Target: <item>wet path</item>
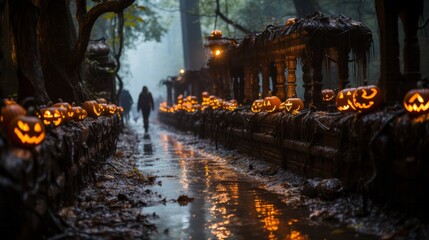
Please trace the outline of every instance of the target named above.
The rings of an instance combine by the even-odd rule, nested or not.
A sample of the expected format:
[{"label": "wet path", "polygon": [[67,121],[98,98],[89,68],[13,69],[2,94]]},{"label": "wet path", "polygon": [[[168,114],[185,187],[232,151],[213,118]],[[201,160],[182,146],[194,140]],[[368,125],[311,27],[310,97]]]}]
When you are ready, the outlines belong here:
[{"label": "wet path", "polygon": [[[284,203],[285,197],[268,191],[261,188],[259,183],[244,174],[235,171],[217,158],[199,152],[201,146],[195,144],[197,140],[190,136],[179,135],[168,131],[161,126],[153,124],[148,134],[144,134],[140,123],[130,123],[129,127],[141,137],[138,154],[138,167],[142,172],[155,175],[162,184],[151,187],[152,191],[156,192],[166,198],[165,204],[160,204],[142,208],[143,214],[153,214],[159,216],[151,221],[157,226],[158,231],[151,239],[318,239],[378,239],[378,237],[365,235],[354,232],[346,227],[316,224],[309,219],[309,211],[303,207],[294,207]],[[194,199],[188,202],[176,201],[180,196]]]}]

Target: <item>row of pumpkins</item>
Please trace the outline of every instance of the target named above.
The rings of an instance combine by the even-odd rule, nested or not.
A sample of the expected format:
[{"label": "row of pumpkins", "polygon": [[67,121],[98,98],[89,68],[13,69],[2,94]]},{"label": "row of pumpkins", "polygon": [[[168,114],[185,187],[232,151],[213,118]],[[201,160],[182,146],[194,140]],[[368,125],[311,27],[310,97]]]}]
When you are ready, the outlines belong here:
[{"label": "row of pumpkins", "polygon": [[106,116],[111,116],[115,114],[121,115],[123,108],[114,104],[108,104],[104,98],[100,98],[96,100],[85,101],[82,106],[75,106],[66,102],[61,101],[48,107],[43,107],[35,111],[32,110],[27,113],[26,109],[12,100],[4,100],[5,105],[1,109],[0,122],[5,133],[12,143],[20,147],[29,148],[36,146],[42,143],[45,137],[45,125],[55,127],[70,121],[84,121],[88,116],[96,118],[103,115]]},{"label": "row of pumpkins", "polygon": [[212,109],[217,109],[221,108],[230,111],[234,111],[238,107],[238,103],[235,99],[227,100],[222,99],[208,93],[209,92],[202,92],[202,100],[201,105],[198,101],[198,97],[190,95],[185,98],[180,94],[177,99],[177,104],[170,106],[165,102],[160,103],[159,110],[163,112],[175,112],[179,111],[194,112],[198,110],[204,110],[210,107]]},{"label": "row of pumpkins", "polygon": [[[383,102],[381,90],[376,85],[368,85],[355,88],[347,88],[342,90],[337,93],[333,90],[329,89],[325,89],[321,92],[323,102],[328,105],[335,105],[338,111],[343,112],[365,112],[372,111],[380,107]],[[169,108],[165,102],[160,105],[160,110],[166,112],[173,112],[181,110],[189,112],[193,112],[197,110],[203,110],[209,107],[213,109],[223,108],[225,110],[234,111],[238,106],[237,101],[233,99],[228,101],[218,98],[213,95],[209,95],[208,92],[202,92],[202,103],[199,104],[196,96],[188,96],[185,98],[181,95],[178,96],[177,103]],[[266,112],[274,112],[283,111],[294,114],[299,113],[304,107],[303,101],[299,98],[290,98],[283,102],[276,96],[268,96],[262,99],[258,99],[253,102],[251,106],[251,111],[255,113],[263,111]],[[410,114],[420,114],[429,112],[429,89],[425,88],[413,89],[406,94],[403,101],[403,105],[406,111]]]}]

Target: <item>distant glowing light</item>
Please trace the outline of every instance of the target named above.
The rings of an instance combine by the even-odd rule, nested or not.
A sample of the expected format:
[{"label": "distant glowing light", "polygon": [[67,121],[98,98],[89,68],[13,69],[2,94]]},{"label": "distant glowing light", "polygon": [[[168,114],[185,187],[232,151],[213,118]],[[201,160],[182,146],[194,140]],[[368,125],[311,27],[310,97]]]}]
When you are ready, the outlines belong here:
[{"label": "distant glowing light", "polygon": [[220,56],[221,55],[221,51],[218,49],[216,50],[215,51],[215,56]]},{"label": "distant glowing light", "polygon": [[184,74],[185,72],[185,70],[183,69],[181,69],[179,70],[180,74]]}]

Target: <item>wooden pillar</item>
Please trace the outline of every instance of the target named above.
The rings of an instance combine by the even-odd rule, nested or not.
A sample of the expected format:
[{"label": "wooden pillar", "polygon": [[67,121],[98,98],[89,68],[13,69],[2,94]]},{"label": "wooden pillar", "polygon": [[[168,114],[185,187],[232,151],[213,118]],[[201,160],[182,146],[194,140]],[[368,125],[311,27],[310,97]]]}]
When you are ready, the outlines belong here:
[{"label": "wooden pillar", "polygon": [[253,73],[252,72],[252,68],[250,64],[248,64],[244,66],[244,78],[245,82],[244,83],[244,103],[246,103],[252,100],[252,77]]},{"label": "wooden pillar", "polygon": [[338,91],[339,91],[347,87],[347,85],[349,82],[348,77],[349,79],[349,75],[348,60],[349,50],[347,49],[337,49],[338,57],[338,64],[337,62],[338,70],[338,78],[339,76],[338,85]]},{"label": "wooden pillar", "polygon": [[228,100],[232,98],[231,89],[231,85],[232,81],[230,71],[229,69],[225,69],[223,72],[223,78],[224,94],[224,98]]},{"label": "wooden pillar", "polygon": [[280,98],[283,102],[286,98],[285,87],[286,78],[285,77],[285,62],[283,57],[276,59],[275,63],[276,65],[277,76],[276,89],[276,96]]},{"label": "wooden pillar", "polygon": [[297,62],[296,56],[287,56],[286,59],[286,64],[288,72],[287,83],[287,98],[293,98],[297,96],[296,91],[296,74],[295,74]]},{"label": "wooden pillar", "polygon": [[277,80],[277,71],[276,66],[274,62],[271,62],[270,65],[270,78],[272,87],[271,92],[272,90],[272,95],[276,95],[277,94],[277,90],[275,86],[276,86]]},{"label": "wooden pillar", "polygon": [[403,55],[404,59],[404,74],[407,79],[407,85],[404,90],[407,91],[412,88],[416,86],[417,81],[421,80],[420,63],[420,53],[419,40],[417,35],[419,24],[419,20],[420,14],[418,14],[423,8],[423,0],[415,1],[408,4],[406,9],[402,13],[401,11],[400,17],[403,24],[404,34],[405,34],[404,41]]},{"label": "wooden pillar", "polygon": [[261,64],[262,82],[262,96],[264,97],[268,96],[269,90],[270,72],[270,63],[265,62]]},{"label": "wooden pillar", "polygon": [[321,109],[322,105],[322,96],[321,92],[322,84],[322,72],[323,52],[320,50],[313,54],[312,67],[313,71],[312,80],[312,99],[311,104],[317,108]]},{"label": "wooden pillar", "polygon": [[310,72],[311,68],[310,64],[310,60],[307,56],[303,56],[302,67],[303,76],[302,77],[303,81],[304,95],[304,102],[306,107],[308,107],[311,102],[312,104],[312,80]]},{"label": "wooden pillar", "polygon": [[254,101],[254,100],[259,98],[260,87],[259,82],[259,67],[256,65],[255,64],[252,68],[252,91],[251,100]]}]

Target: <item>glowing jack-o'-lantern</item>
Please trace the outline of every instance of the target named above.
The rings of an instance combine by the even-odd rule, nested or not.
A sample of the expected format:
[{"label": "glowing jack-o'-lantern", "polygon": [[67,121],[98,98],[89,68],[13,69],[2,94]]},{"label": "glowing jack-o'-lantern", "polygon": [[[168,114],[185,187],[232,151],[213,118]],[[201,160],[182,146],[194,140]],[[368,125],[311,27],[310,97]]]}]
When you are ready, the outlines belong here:
[{"label": "glowing jack-o'-lantern", "polygon": [[276,96],[268,96],[263,99],[263,110],[266,112],[274,112],[279,111],[280,106],[281,104],[281,100]]},{"label": "glowing jack-o'-lantern", "polygon": [[2,107],[1,108],[1,121],[4,129],[8,129],[7,128],[13,119],[18,116],[22,116],[26,114],[27,112],[21,105],[17,104],[8,104]]},{"label": "glowing jack-o'-lantern", "polygon": [[42,108],[39,110],[40,112],[39,118],[42,120],[45,125],[49,125],[58,126],[63,122],[63,116],[60,112],[65,110],[63,108],[53,107],[48,107],[46,108]]},{"label": "glowing jack-o'-lantern", "polygon": [[181,94],[179,96],[178,94],[177,100],[178,105],[179,104],[183,104],[183,95]]},{"label": "glowing jack-o'-lantern", "polygon": [[100,103],[98,104],[101,110],[101,115],[109,115],[107,105],[107,103]]},{"label": "glowing jack-o'-lantern", "polygon": [[89,117],[90,116],[96,118],[100,116],[101,115],[103,111],[101,107],[99,105],[97,101],[93,100],[89,100],[84,102],[82,107],[87,111]]},{"label": "glowing jack-o'-lantern", "polygon": [[60,98],[60,102],[53,104],[52,107],[57,107],[66,109],[66,112],[64,118],[64,122],[66,122],[70,121],[74,119],[74,112],[72,108],[72,105],[66,102],[62,102]]},{"label": "glowing jack-o'-lantern", "polygon": [[88,115],[86,110],[79,106],[76,106],[72,107],[72,108],[74,112],[74,120],[77,121],[82,121],[86,119]]},{"label": "glowing jack-o'-lantern", "polygon": [[45,130],[44,125],[40,119],[34,116],[21,115],[14,118],[10,124],[9,127],[8,135],[12,143],[20,147],[29,148],[36,146],[42,143],[45,137]]},{"label": "glowing jack-o'-lantern", "polygon": [[251,106],[251,111],[255,113],[257,113],[263,110],[263,108],[264,100],[262,99],[258,99],[254,100]]},{"label": "glowing jack-o'-lantern", "polygon": [[382,97],[380,89],[376,86],[374,85],[370,85],[368,86],[363,86],[356,88],[356,89],[353,94],[353,104],[356,109],[363,112],[370,111],[381,106],[382,102]]},{"label": "glowing jack-o'-lantern", "polygon": [[353,94],[356,89],[357,88],[348,88],[341,90],[337,95],[336,99],[336,103],[337,109],[341,112],[349,112],[356,111],[356,108],[354,107],[353,100]]},{"label": "glowing jack-o'-lantern", "polygon": [[302,100],[299,98],[288,98],[282,105],[284,106],[284,110],[289,113],[296,114],[304,108],[304,104]]},{"label": "glowing jack-o'-lantern", "polygon": [[190,96],[190,99],[187,100],[190,101],[192,105],[198,104],[198,98],[195,96]]},{"label": "glowing jack-o'-lantern", "polygon": [[322,101],[326,103],[330,103],[334,102],[335,97],[336,95],[334,90],[330,89],[325,89],[321,91],[322,95]]},{"label": "glowing jack-o'-lantern", "polygon": [[124,112],[124,108],[121,106],[117,106],[116,113],[119,115],[117,116],[122,116],[123,112]]},{"label": "glowing jack-o'-lantern", "polygon": [[117,107],[115,104],[107,104],[106,107],[105,113],[107,110],[107,115],[109,116],[113,116],[115,114]]},{"label": "glowing jack-o'-lantern", "polygon": [[429,111],[429,89],[425,88],[421,88],[423,89],[413,89],[407,92],[405,96],[403,101],[403,105],[406,111],[410,114],[417,114],[428,113]]}]

